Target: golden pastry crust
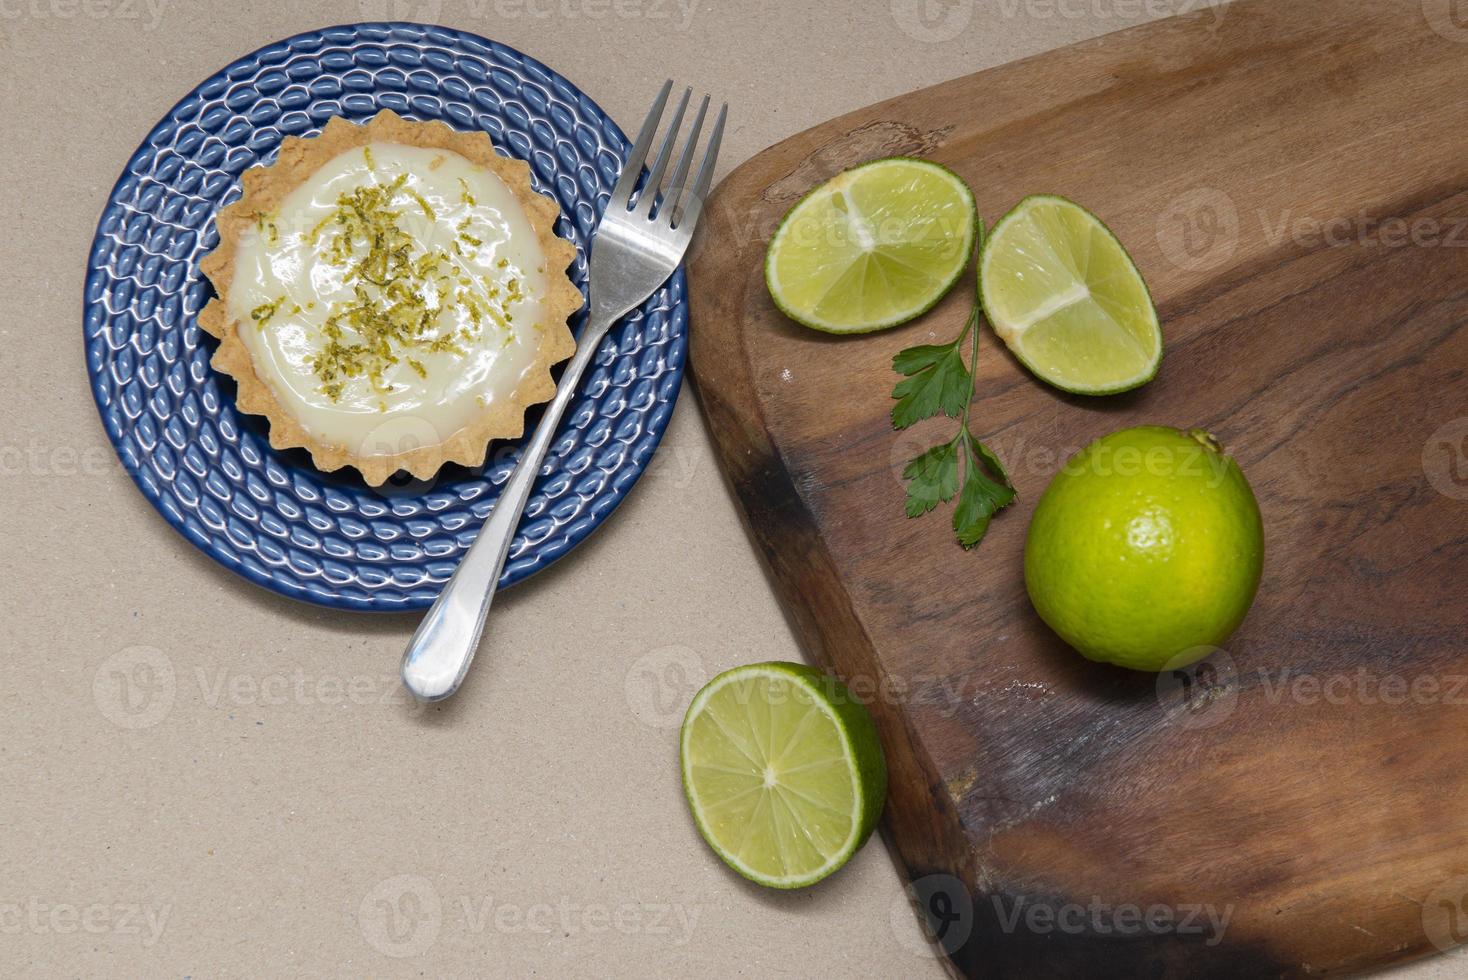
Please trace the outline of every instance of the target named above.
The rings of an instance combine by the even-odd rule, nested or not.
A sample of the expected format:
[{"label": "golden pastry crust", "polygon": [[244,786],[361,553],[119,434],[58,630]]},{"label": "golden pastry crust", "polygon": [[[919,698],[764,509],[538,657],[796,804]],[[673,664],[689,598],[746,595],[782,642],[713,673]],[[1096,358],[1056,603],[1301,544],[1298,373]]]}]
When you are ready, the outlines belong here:
[{"label": "golden pastry crust", "polygon": [[[390,110],[383,110],[362,127],[334,116],[319,136],[284,138],[275,164],[250,169],[242,175],[243,196],[218,214],[219,246],[201,261],[201,271],[211,280],[218,295],[199,313],[199,326],[222,342],[211,361],[213,367],[237,379],[240,411],[267,416],[272,448],[307,448],[317,468],[326,471],[355,466],[369,485],[379,486],[400,469],[426,480],[448,461],[474,467],[483,463],[490,440],[522,436],[525,409],[553,398],[556,388],[549,369],[575,352],[576,344],[565,321],[583,305],[581,293],[563,272],[575,257],[575,246],[553,233],[559,209],[555,202],[531,189],[529,164],[496,155],[487,134],[457,132],[441,122],[420,123],[403,119]],[[434,445],[416,447],[390,455],[361,455],[351,448],[314,437],[278,401],[269,385],[256,373],[253,358],[238,334],[239,324],[227,314],[227,296],[233,280],[240,237],[257,229],[257,215],[275,210],[285,197],[341,152],[375,142],[448,150],[490,170],[509,187],[537,235],[549,278],[536,357],[520,384],[505,400],[496,399],[475,420]]]}]

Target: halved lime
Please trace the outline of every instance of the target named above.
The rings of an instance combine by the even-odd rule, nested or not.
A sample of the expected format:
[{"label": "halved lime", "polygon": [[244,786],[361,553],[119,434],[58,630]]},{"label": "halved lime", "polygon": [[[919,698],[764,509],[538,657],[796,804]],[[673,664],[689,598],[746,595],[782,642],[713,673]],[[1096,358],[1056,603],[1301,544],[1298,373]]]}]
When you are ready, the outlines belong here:
[{"label": "halved lime", "polygon": [[803,664],[771,662],[734,668],[715,677],[692,700],[681,729],[681,762],[683,785],[697,828],[714,851],[736,871],[763,886],[786,889],[809,885],[837,870],[865,843],[876,825],[886,794],[886,765],[872,718],[839,682]]},{"label": "halved lime", "polygon": [[898,325],[926,312],[948,291],[968,264],[979,229],[974,196],[960,177],[937,163],[899,156],[873,161],[840,173],[804,196],[786,215],[769,244],[765,265],[766,285],[776,305],[789,317],[810,328],[833,333],[869,332]]},{"label": "halved lime", "polygon": [[1155,377],[1164,349],[1157,315],[1144,280],[1122,245],[1100,220],[1080,206],[1059,196],[1040,195],[1025,198],[993,228],[979,258],[980,295],[986,316],[997,334],[1023,363],[1042,380],[1069,392],[1092,395],[1116,393],[1140,386]]}]

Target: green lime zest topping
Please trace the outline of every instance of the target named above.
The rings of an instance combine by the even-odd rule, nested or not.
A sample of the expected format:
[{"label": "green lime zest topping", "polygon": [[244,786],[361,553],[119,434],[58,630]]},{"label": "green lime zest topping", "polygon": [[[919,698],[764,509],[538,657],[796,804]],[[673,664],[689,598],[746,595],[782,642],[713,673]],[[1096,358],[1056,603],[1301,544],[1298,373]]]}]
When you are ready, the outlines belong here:
[{"label": "green lime zest topping", "polygon": [[468,230],[472,219],[466,217],[456,225],[457,236],[457,240],[476,248],[482,247],[483,243],[482,239],[476,237],[470,234]]},{"label": "green lime zest topping", "polygon": [[286,297],[282,296],[273,301],[262,304],[251,310],[251,317],[261,330],[277,312]]},{"label": "green lime zest topping", "polygon": [[[414,190],[408,188],[407,192],[415,201],[428,219],[432,221],[436,220],[436,214],[423,196]],[[466,223],[469,219],[463,219]]]},{"label": "green lime zest topping", "polygon": [[279,234],[277,226],[271,215],[265,212],[256,212],[255,216],[258,233],[264,236],[269,244],[274,245],[279,242]]},{"label": "green lime zest topping", "polygon": [[[484,242],[470,233],[471,218],[458,222],[451,252],[422,246],[401,225],[400,199],[408,199],[432,221],[438,217],[424,196],[407,186],[408,174],[402,173],[387,182],[360,186],[338,196],[335,208],[305,236],[313,245],[322,242],[321,257],[341,272],[352,298],[333,303],[321,330],[325,343],[307,360],[320,385],[318,390],[333,401],[340,399],[350,379],[364,378],[379,395],[394,390],[384,375],[393,366],[403,362],[423,379],[429,370],[420,356],[427,353],[466,357],[468,346],[479,340],[487,323],[509,336],[511,319],[505,305],[523,299],[518,278],[510,280],[503,300],[496,285],[482,283],[464,246],[478,250]],[[252,317],[263,327],[280,307],[284,297],[253,310]],[[463,311],[470,324],[440,326],[443,312]],[[371,167],[370,150],[363,148]]]}]

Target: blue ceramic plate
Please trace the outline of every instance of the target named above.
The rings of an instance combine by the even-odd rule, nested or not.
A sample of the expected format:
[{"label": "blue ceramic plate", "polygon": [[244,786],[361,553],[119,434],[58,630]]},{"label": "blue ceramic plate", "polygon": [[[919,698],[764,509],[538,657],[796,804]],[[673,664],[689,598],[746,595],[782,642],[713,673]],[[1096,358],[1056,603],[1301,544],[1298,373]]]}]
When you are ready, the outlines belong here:
[{"label": "blue ceramic plate", "polygon": [[[266,47],[230,65],[186,96],[141,144],[110,195],[90,254],[83,309],[89,374],[106,431],[141,491],[174,527],[204,552],[249,580],[288,596],[336,608],[391,611],[427,608],[495,503],[520,454],[518,443],[494,443],[482,468],[445,467],[433,480],[368,487],[353,470],[319,473],[303,450],[273,451],[262,418],[236,412],[234,381],[209,368],[216,342],[198,328],[195,317],[213,293],[197,264],[217,243],[215,213],[239,195],[238,177],[249,167],[272,162],[284,135],[315,135],[333,114],[363,122],[385,107],[417,121],[438,119],[459,130],[486,130],[501,153],[530,161],[536,189],[557,199],[563,213],[556,230],[579,249],[569,276],[585,291],[588,245],[629,146],[620,128],[570,82],[513,49],[464,32],[422,25],[377,22],[306,33]],[[556,560],[589,534],[621,501],[648,463],[666,427],[679,389],[686,351],[687,307],[682,269],[649,301],[612,330],[572,401],[526,510],[499,586],[511,585]],[[570,324],[579,334],[583,313]]]}]

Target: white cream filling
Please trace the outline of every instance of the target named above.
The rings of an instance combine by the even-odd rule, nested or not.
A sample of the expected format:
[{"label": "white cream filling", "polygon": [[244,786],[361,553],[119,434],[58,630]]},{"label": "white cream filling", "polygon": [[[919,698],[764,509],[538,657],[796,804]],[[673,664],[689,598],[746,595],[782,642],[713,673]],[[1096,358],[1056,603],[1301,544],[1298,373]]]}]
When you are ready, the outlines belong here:
[{"label": "white cream filling", "polygon": [[[227,309],[262,378],[285,409],[314,436],[366,456],[389,455],[443,442],[491,405],[510,396],[534,362],[547,277],[537,235],[509,187],[494,173],[451,151],[378,142],[337,155],[283,200],[277,212],[262,217],[259,232],[241,241]],[[328,341],[323,329],[329,317],[356,297],[346,264],[330,260],[331,220],[342,194],[373,184],[390,185],[401,173],[408,176],[391,201],[399,227],[414,240],[414,258],[435,249],[452,256],[456,285],[426,287],[434,335],[466,331],[474,336],[459,341],[462,353],[416,349],[406,352],[424,368],[422,377],[405,356],[382,368],[379,385],[364,375],[343,380],[333,399],[312,363]],[[480,303],[455,302],[451,291],[468,288]],[[508,322],[482,315],[486,306],[502,312]],[[251,314],[264,307],[272,309],[262,324]],[[510,280],[518,280],[518,298],[511,300]],[[343,342],[362,340],[348,327]],[[477,304],[481,313],[477,324],[470,309]]]}]

